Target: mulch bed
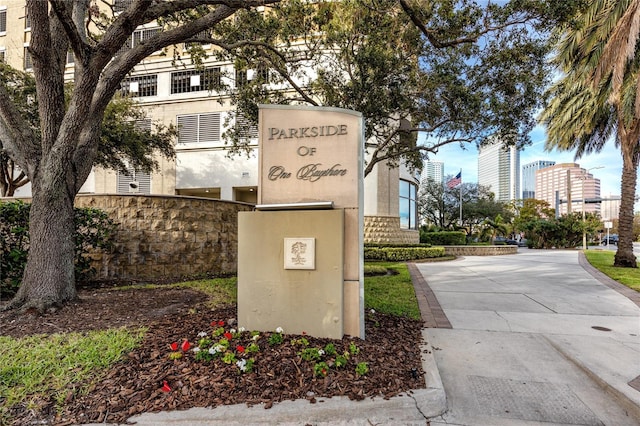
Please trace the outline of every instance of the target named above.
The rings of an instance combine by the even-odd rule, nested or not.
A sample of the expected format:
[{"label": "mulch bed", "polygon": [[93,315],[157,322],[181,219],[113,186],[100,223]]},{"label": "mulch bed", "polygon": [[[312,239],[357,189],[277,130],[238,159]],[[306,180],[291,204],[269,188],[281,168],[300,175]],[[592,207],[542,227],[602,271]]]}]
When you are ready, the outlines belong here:
[{"label": "mulch bed", "polygon": [[[415,320],[377,313],[367,313],[365,326],[366,340],[345,337],[341,340],[285,335],[283,344],[271,345],[268,341],[270,333],[263,333],[258,341],[260,351],[250,356],[255,359],[254,372],[240,373],[236,364],[226,364],[220,359],[209,361],[196,361],[192,347],[178,359],[170,359],[172,342],[197,342],[199,331],[212,332],[211,322],[223,320],[227,329],[235,321],[236,307],[211,310],[202,305],[206,296],[193,290],[161,288],[157,289],[107,290],[88,290],[80,292],[80,300],[57,311],[40,316],[29,314],[17,315],[13,312],[0,312],[0,335],[19,337],[33,334],[84,331],[125,326],[149,328],[140,346],[110,368],[98,382],[90,385],[88,395],[80,396],[70,390],[61,413],[56,413],[53,400],[37,402],[38,408],[19,406],[9,407],[13,425],[42,424],[123,423],[130,417],[139,413],[243,403],[252,404],[264,403],[265,409],[282,400],[306,399],[313,404],[320,398],[342,395],[357,400],[373,396],[391,397],[411,390],[425,387],[421,362],[420,346],[422,322]],[[326,377],[314,375],[313,362],[303,361],[299,355],[302,346],[291,343],[292,338],[306,337],[310,347],[324,348],[327,343],[333,343],[338,353],[348,352],[351,341],[360,349],[344,368],[330,368]],[[232,340],[231,344],[247,346],[252,342],[250,333],[246,332]],[[369,372],[363,376],[355,374],[355,365],[360,362],[368,362]],[[165,380],[171,391],[162,390]]]}]

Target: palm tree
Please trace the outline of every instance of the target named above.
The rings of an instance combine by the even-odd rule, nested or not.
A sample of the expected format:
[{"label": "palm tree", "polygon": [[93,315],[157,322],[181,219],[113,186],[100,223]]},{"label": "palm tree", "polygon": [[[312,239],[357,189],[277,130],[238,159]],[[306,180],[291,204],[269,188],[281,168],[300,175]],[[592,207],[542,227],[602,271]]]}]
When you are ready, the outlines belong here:
[{"label": "palm tree", "polygon": [[612,137],[621,152],[623,163],[619,220],[619,244],[613,265],[627,267],[638,267],[633,251],[633,209],[638,166],[640,158],[640,103],[638,79],[640,68],[640,56],[635,48],[640,30],[640,0],[596,0],[591,2],[576,19],[576,23],[563,29],[554,60],[562,75],[550,90],[551,100],[539,118],[547,127],[546,149],[575,150],[575,159],[592,152],[599,152]]}]

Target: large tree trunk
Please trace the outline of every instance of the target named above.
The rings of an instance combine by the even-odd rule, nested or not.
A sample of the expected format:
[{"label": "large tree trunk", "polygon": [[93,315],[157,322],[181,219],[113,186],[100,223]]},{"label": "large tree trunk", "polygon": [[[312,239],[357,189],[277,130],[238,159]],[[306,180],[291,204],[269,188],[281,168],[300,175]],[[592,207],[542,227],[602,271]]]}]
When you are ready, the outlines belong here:
[{"label": "large tree trunk", "polygon": [[623,137],[629,138],[631,140],[621,140],[620,146],[623,159],[623,166],[621,184],[621,201],[619,213],[619,222],[618,227],[619,239],[618,246],[614,261],[614,266],[638,268],[636,258],[633,252],[633,229],[634,209],[635,191],[637,179],[637,171],[638,165],[636,152],[638,139],[634,132],[623,133]]},{"label": "large tree trunk", "polygon": [[34,187],[38,186],[40,190],[34,190],[30,214],[30,244],[29,255],[24,273],[21,287],[10,304],[10,308],[20,307],[27,309],[33,308],[41,312],[52,307],[56,307],[76,298],[76,294],[74,270],[74,226],[73,191],[60,186],[56,188],[49,184],[40,185],[34,181]]}]

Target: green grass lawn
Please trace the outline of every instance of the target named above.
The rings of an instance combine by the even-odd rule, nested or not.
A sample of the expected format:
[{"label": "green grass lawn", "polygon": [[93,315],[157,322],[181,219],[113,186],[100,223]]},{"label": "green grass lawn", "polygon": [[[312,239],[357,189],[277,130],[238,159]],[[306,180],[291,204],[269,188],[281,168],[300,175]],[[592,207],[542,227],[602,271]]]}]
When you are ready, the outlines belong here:
[{"label": "green grass lawn", "polygon": [[611,278],[632,289],[640,292],[640,268],[627,268],[613,267],[615,252],[602,250],[588,250],[584,252],[586,257],[590,264]]},{"label": "green grass lawn", "polygon": [[420,319],[420,313],[412,282],[407,267],[405,263],[389,262],[371,262],[366,265],[369,266],[382,267],[394,272],[394,274],[365,277],[364,283],[365,291],[365,308],[368,310],[373,309],[378,312],[410,317],[416,319]]},{"label": "green grass lawn", "polygon": [[[7,419],[7,409],[15,403],[26,402],[27,406],[37,406],[39,400],[53,394],[58,404],[62,404],[69,392],[82,392],[84,389],[76,389],[77,383],[98,380],[106,369],[139,344],[146,330],[109,329],[81,334],[73,333],[44,336],[32,336],[18,339],[0,335],[0,412],[0,425]],[[380,312],[420,319],[420,313],[407,267],[404,263],[374,263],[380,273],[390,269],[398,274],[365,277],[365,307]],[[196,289],[209,295],[208,307],[213,308],[235,303],[237,298],[237,277],[230,277],[183,282],[169,285],[173,287]],[[156,286],[149,285],[143,287],[152,288]]]},{"label": "green grass lawn", "polygon": [[97,380],[108,366],[120,359],[121,355],[133,349],[142,340],[145,330],[112,329],[91,332],[84,334],[75,333],[57,334],[46,336],[33,336],[17,339],[0,335],[0,403],[0,425],[6,416],[6,409],[16,403],[26,400],[28,409],[30,405],[37,405],[42,396],[54,395],[56,402],[61,405],[68,392],[81,392],[85,389],[76,389],[76,384],[88,379]]}]

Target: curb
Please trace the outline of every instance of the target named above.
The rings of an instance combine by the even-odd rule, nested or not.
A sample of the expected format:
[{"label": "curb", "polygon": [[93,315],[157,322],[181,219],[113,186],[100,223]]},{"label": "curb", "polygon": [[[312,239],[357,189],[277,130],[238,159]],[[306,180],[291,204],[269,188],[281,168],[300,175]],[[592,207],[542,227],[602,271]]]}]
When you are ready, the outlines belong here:
[{"label": "curb", "polygon": [[[542,336],[553,348],[567,360],[573,364],[582,371],[603,390],[612,397],[626,410],[629,415],[640,422],[640,398],[633,398],[625,393],[624,391],[609,383],[577,358],[573,356],[559,344],[546,336]],[[635,390],[629,384],[629,389],[635,391]]]},{"label": "curb", "polygon": [[[446,411],[446,399],[443,384],[435,360],[431,345],[426,341],[426,329],[423,328],[421,349],[422,367],[427,388],[421,389],[413,389],[392,398],[376,397],[355,401],[343,396],[328,398],[317,397],[317,402],[312,404],[306,399],[278,402],[267,410],[264,404],[249,405],[241,404],[211,408],[198,407],[182,411],[171,411],[152,413],[144,413],[127,419],[127,424],[134,423],[140,426],[171,425],[209,426],[296,425],[311,424],[315,426],[330,425],[388,425],[423,426],[431,418],[439,416]],[[100,426],[97,424],[88,424],[84,426]]]}]

